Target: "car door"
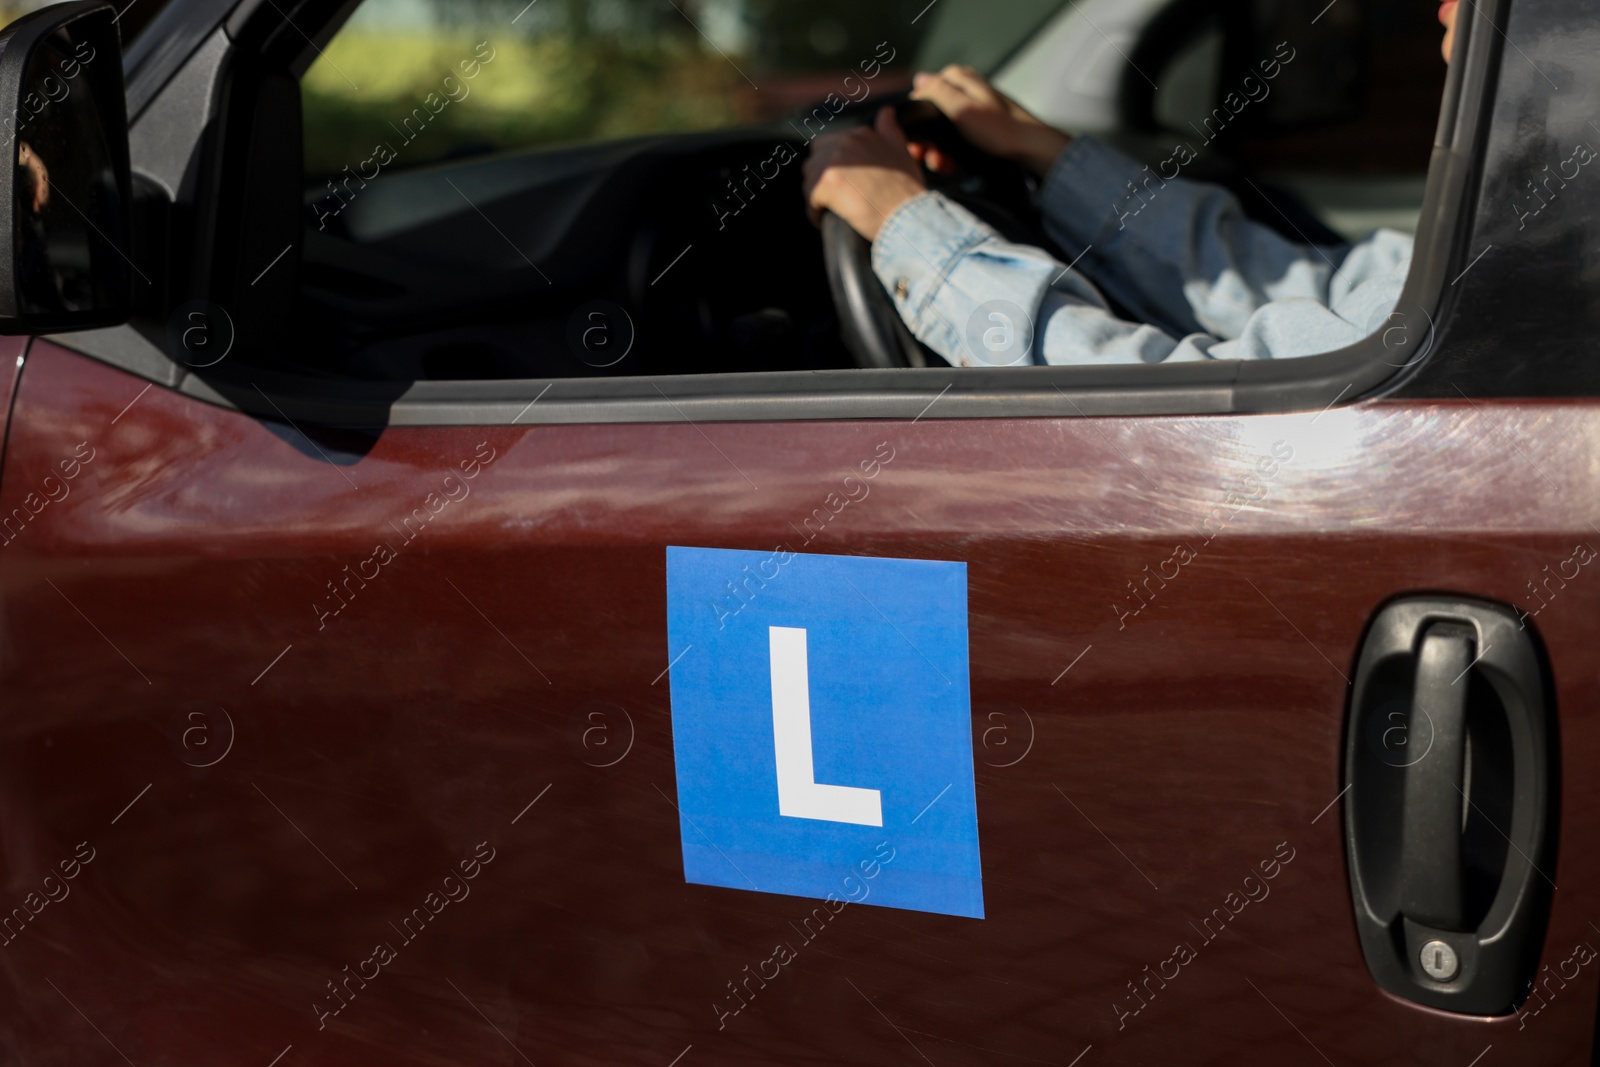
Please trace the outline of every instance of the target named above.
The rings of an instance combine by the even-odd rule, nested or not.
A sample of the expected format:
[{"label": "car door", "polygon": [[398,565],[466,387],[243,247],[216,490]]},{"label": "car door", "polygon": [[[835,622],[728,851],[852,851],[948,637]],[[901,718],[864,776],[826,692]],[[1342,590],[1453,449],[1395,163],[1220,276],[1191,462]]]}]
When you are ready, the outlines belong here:
[{"label": "car door", "polygon": [[[940,1063],[1052,1058],[1090,1048],[1115,1063],[1183,1046],[1234,1062],[1282,1062],[1316,1049],[1353,1062],[1470,1058],[1505,1034],[1530,1062],[1565,1062],[1588,1045],[1593,990],[1582,972],[1527,1026],[1425,1011],[1378,991],[1353,933],[1339,798],[1349,684],[1368,620],[1399,592],[1434,589],[1519,603],[1525,583],[1584,559],[1586,469],[1558,442],[1522,446],[1571,503],[1553,518],[1544,482],[1510,461],[1486,462],[1483,441],[1531,432],[1518,404],[1380,403],[1316,415],[1210,419],[954,421],[389,430],[358,463],[240,413],[221,411],[40,342],[25,367],[7,461],[6,510],[86,440],[92,450],[71,496],[42,513],[7,549],[9,756],[10,853],[35,877],[84,841],[99,856],[71,895],[18,933],[13,966],[58,982],[17,989],[25,1042],[65,1039],[85,1057],[104,1052],[70,1000],[131,1055],[152,1061],[205,1051],[248,1063],[292,1045],[312,1062],[505,1054],[505,1038],[536,1063],[669,1059],[688,1048],[707,1062],[790,1062],[798,1050],[852,1062],[919,1051]],[[965,562],[984,918],[862,906],[813,926],[815,900],[684,883],[667,672],[666,545]],[[1539,616],[1538,633],[1556,672],[1555,706],[1583,699],[1591,627],[1587,586],[1572,580]],[[788,523],[827,514],[835,478],[868,457],[882,464],[870,490],[801,546]],[[1581,905],[1556,895],[1545,959],[1554,970],[1588,939]],[[1541,868],[1557,883],[1584,884],[1584,851],[1575,844]],[[1589,414],[1575,404],[1536,415],[1580,429]],[[210,1039],[186,1022],[192,1012],[219,1020]],[[1585,735],[1562,722],[1564,758]],[[1586,831],[1569,805],[1562,841]],[[778,945],[797,956],[771,980]],[[1420,454],[1450,475],[1408,470]],[[1466,495],[1454,471],[1482,469]],[[407,954],[377,971],[375,950]]]},{"label": "car door", "polygon": [[[1386,395],[1269,406],[1270,382],[1190,395],[1193,413],[1139,414],[1140,396],[1015,397],[986,377],[876,378],[896,387],[825,403],[662,380],[608,400],[577,385],[423,389],[374,409],[327,379],[143,377],[70,335],[32,340],[22,364],[5,447],[0,515],[28,514],[0,552],[3,621],[6,1039],[14,1058],[75,1062],[736,1064],[843,1063],[1573,1063],[1589,1055],[1595,1019],[1590,792],[1595,674],[1594,381],[1579,365],[1591,312],[1555,252],[1591,246],[1596,201],[1579,184],[1527,235],[1503,201],[1571,123],[1534,136],[1511,120],[1548,89],[1508,58],[1485,116],[1465,237],[1443,240],[1436,317],[1404,313],[1385,336],[1414,373]],[[1399,918],[1372,904],[1375,880],[1451,890],[1381,844],[1440,840],[1439,810],[1467,819],[1456,869],[1509,886],[1528,952],[1505,969],[1523,987],[1498,1011],[1449,1011],[1413,937],[1431,925],[1474,977],[1481,930],[1406,897]],[[816,785],[878,792],[878,822],[784,814],[785,757],[804,750]],[[1538,61],[1575,12],[1518,6],[1505,29]],[[833,838],[750,841],[786,817],[843,829]],[[948,793],[902,791],[926,765],[951,769]],[[1395,924],[1394,969],[1367,933],[1373,916]],[[1539,376],[1513,377],[1503,353],[1533,349]],[[1491,35],[1477,33],[1474,70],[1491,70]],[[1459,762],[1413,761],[1424,739]],[[1490,757],[1496,742],[1528,759],[1507,768]]]}]

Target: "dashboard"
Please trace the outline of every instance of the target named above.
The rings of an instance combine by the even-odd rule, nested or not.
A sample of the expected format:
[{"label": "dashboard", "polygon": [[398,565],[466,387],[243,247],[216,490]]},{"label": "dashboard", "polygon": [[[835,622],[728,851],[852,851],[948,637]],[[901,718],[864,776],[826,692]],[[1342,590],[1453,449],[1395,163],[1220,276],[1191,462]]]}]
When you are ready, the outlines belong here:
[{"label": "dashboard", "polygon": [[[332,216],[326,209],[327,186],[308,190],[302,266],[302,316],[310,342],[305,357],[341,374],[380,378],[563,377],[601,374],[698,373],[761,369],[821,369],[851,365],[839,338],[822,264],[820,238],[805,216],[800,195],[803,146],[779,129],[647,138],[470,159],[339,184],[344,207]],[[592,313],[594,304],[609,309],[608,327],[629,335],[627,359],[602,367],[569,337],[574,315]]]}]

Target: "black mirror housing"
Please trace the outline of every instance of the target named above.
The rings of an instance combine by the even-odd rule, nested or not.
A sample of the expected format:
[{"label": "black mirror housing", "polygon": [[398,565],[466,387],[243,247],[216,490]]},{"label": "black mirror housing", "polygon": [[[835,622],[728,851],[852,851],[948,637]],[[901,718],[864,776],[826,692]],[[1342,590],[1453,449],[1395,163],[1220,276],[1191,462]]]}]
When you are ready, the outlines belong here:
[{"label": "black mirror housing", "polygon": [[0,165],[0,334],[29,334],[108,326],[125,322],[131,312],[134,266],[129,241],[130,165],[120,40],[114,7],[100,0],[82,0],[43,8],[0,30],[0,154],[9,154],[11,167]]}]

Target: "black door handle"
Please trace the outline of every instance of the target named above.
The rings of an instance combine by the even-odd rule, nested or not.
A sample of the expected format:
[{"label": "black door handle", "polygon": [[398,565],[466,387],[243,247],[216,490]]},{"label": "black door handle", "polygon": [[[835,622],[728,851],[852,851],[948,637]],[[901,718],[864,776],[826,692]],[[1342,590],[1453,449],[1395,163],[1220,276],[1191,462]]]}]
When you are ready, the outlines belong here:
[{"label": "black door handle", "polygon": [[1468,673],[1474,655],[1475,631],[1447,621],[1430,625],[1417,650],[1409,730],[1413,723],[1419,736],[1426,736],[1429,750],[1405,766],[1404,805],[1402,809],[1400,912],[1416,923],[1454,931],[1462,925],[1461,834],[1463,823]]},{"label": "black door handle", "polygon": [[1476,1014],[1503,1014],[1512,1011],[1532,977],[1548,914],[1554,765],[1540,656],[1532,638],[1509,608],[1467,599],[1415,598],[1391,603],[1374,618],[1356,668],[1346,749],[1346,842],[1357,924],[1366,961],[1378,984],[1393,994],[1438,1008]]}]

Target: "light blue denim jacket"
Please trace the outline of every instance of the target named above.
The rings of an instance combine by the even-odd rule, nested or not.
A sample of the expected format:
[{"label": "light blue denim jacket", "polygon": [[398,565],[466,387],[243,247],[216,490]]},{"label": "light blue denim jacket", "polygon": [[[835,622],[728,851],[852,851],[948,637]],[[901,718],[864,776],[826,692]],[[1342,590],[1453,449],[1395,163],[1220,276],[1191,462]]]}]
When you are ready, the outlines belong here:
[{"label": "light blue denim jacket", "polygon": [[[1180,178],[1168,180],[1090,137],[1079,137],[1057,158],[1042,187],[1039,202],[1046,230],[1063,251],[1078,258],[1070,269],[1043,250],[1010,242],[958,204],[938,193],[920,195],[892,212],[873,245],[873,265],[908,326],[919,339],[955,365],[1106,364],[1221,359],[1281,359],[1334,351],[1375,333],[1398,303],[1413,251],[1411,237],[1385,229],[1352,246],[1320,246],[1287,241],[1270,228],[1247,219],[1235,197],[1219,187]],[[1102,293],[1108,294],[1139,320],[1131,323],[1114,317]]]}]

